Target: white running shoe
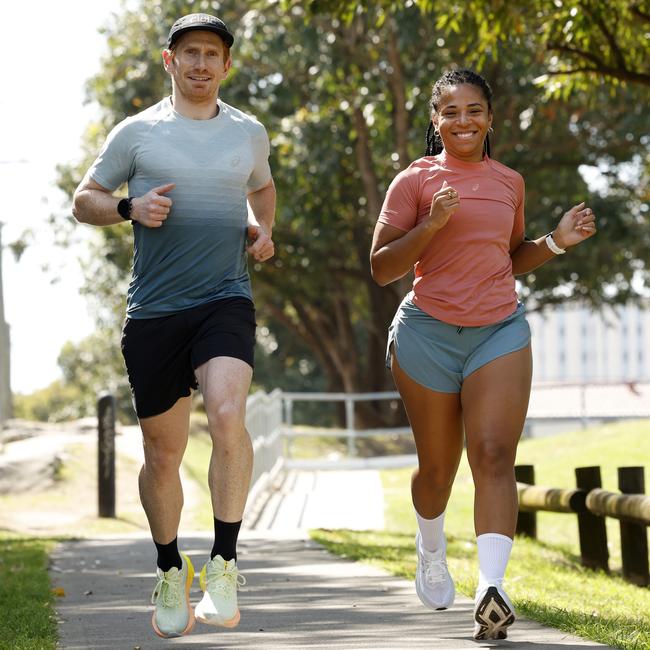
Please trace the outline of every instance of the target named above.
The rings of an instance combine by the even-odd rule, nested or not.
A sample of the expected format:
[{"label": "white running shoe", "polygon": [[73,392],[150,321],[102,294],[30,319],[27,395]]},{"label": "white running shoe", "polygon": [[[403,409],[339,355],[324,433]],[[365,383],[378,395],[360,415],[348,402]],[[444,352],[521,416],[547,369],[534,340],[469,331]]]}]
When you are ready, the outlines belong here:
[{"label": "white running shoe", "polygon": [[158,636],[165,638],[179,637],[190,632],[195,621],[189,599],[190,588],[194,575],[194,569],[190,559],[181,552],[182,564],[180,571],[176,566],[165,572],[157,567],[157,575],[158,581],[152,593],[151,602],[155,607],[152,617],[153,629]]},{"label": "white running shoe", "polygon": [[423,604],[427,607],[434,610],[443,610],[453,606],[455,595],[455,588],[454,583],[449,573],[446,561],[446,541],[441,549],[434,552],[428,551],[422,547],[420,532],[416,536],[416,543],[417,563],[415,583],[417,595]]},{"label": "white running shoe", "polygon": [[511,602],[500,585],[488,585],[476,591],[474,614],[475,624],[473,637],[477,640],[487,640],[491,639],[500,640],[507,638],[507,628],[515,622],[515,611]]},{"label": "white running shoe", "polygon": [[220,555],[216,555],[213,559],[206,563],[200,574],[200,585],[204,592],[202,599],[195,609],[196,619],[206,624],[222,626],[231,628],[238,625],[240,618],[237,599],[237,589],[246,583],[244,576],[240,575],[235,560],[225,561]]}]

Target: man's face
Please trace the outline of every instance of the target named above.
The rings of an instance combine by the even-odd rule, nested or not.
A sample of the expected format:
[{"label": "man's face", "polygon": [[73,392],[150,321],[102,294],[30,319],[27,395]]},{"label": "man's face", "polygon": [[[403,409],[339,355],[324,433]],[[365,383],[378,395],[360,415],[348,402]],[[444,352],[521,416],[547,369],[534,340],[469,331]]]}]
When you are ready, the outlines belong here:
[{"label": "man's face", "polygon": [[215,98],[221,82],[226,78],[231,65],[231,59],[221,38],[217,35],[208,31],[196,30],[187,32],[179,37],[174,51],[168,50],[163,50],[163,59],[165,68],[174,80],[175,91],[191,102],[201,103]]}]

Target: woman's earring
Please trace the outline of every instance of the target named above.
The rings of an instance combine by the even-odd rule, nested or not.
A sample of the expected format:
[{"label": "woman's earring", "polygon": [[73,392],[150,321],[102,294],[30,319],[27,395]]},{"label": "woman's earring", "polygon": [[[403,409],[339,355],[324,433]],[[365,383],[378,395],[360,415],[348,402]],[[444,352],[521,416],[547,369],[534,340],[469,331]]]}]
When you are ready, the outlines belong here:
[{"label": "woman's earring", "polygon": [[491,134],[495,133],[494,132],[494,130],[491,125],[488,129],[488,133]]}]

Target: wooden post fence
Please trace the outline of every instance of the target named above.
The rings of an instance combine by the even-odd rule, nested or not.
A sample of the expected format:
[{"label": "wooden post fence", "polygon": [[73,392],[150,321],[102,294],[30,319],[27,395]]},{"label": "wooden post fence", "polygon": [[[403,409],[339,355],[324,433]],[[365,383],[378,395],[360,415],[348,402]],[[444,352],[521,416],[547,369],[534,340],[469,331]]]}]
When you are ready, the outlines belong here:
[{"label": "wooden post fence", "polygon": [[[648,553],[647,526],[620,518],[620,529],[622,553],[623,573],[625,579],[639,586],[648,586],[650,582],[650,571]],[[624,494],[639,495],[645,493],[644,467],[620,467],[618,471],[618,488]],[[650,500],[647,500],[647,509],[646,516],[650,516]],[[642,504],[638,504],[641,509]]]},{"label": "wooden post fence", "polygon": [[[517,521],[516,530],[516,534],[536,539],[537,535],[537,522],[536,511],[533,509],[528,509],[524,506],[520,506]],[[534,465],[519,465],[515,467],[515,478],[518,483],[526,484],[533,487],[535,483]]]},{"label": "wooden post fence", "polygon": [[[609,569],[609,553],[607,545],[607,536],[605,519],[594,514],[586,508],[584,512],[578,513],[578,524],[581,554],[581,562],[583,566],[594,569],[601,569],[608,573]],[[602,487],[600,467],[592,467],[575,468],[576,486],[586,492]]]},{"label": "wooden post fence", "polygon": [[618,467],[618,485],[621,493],[609,492],[601,488],[600,467],[575,468],[577,489],[560,489],[534,485],[534,466],[515,466],[519,504],[519,513],[516,533],[535,538],[537,532],[536,511],[545,511],[576,514],[578,519],[581,562],[586,567],[608,571],[609,552],[607,546],[606,517],[618,518],[620,523],[623,576],[627,581],[640,586],[649,586],[650,580],[647,528],[650,524],[650,496],[645,494],[644,467]]}]

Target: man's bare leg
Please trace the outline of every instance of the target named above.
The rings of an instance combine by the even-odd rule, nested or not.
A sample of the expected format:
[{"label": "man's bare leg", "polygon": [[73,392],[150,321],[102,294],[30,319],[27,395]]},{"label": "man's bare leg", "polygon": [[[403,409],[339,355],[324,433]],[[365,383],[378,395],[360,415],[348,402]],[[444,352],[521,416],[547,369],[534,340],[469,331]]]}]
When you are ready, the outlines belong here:
[{"label": "man's bare leg", "polygon": [[210,560],[201,572],[201,585],[204,590],[204,596],[195,611],[197,620],[209,624],[235,628],[240,619],[237,597],[237,586],[245,581],[237,569],[236,545],[250,484],[253,461],[252,443],[245,427],[245,408],[252,377],[252,369],[246,362],[230,357],[218,357],[210,360],[197,369],[196,374],[201,388],[213,443],[209,472],[209,484],[211,493],[215,528],[215,539]]},{"label": "man's bare leg", "polygon": [[250,437],[245,427],[245,414],[246,402],[252,378],[252,369],[246,362],[230,357],[219,357],[210,360],[198,368],[196,372],[202,392],[213,444],[209,473],[209,480],[214,516],[219,520],[230,522],[241,521],[249,489],[253,462],[253,452]]},{"label": "man's bare leg", "polygon": [[189,433],[189,417],[191,402],[191,397],[183,397],[177,401],[171,409],[159,415],[141,419],[140,424],[143,436],[144,455],[145,459],[139,477],[140,498],[147,517],[154,541],[160,544],[167,544],[176,538],[183,504],[183,492],[179,472]]}]

